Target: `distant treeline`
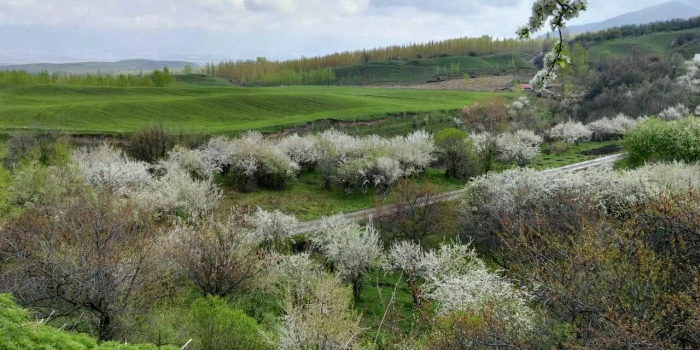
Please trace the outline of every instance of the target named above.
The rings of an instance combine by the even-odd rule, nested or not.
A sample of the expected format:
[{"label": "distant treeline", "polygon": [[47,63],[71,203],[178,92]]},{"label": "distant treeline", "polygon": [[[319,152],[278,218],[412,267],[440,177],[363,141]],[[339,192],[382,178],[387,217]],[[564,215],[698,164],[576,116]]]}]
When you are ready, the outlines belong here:
[{"label": "distant treeline", "polygon": [[641,25],[628,25],[595,32],[590,32],[577,35],[571,40],[571,44],[578,43],[587,46],[603,41],[626,37],[639,36],[658,32],[673,31],[677,31],[695,28],[700,28],[700,16],[684,20],[679,19],[657,22]]},{"label": "distant treeline", "polygon": [[67,74],[50,74],[46,72],[32,74],[25,71],[0,71],[0,86],[8,86],[30,84],[59,84],[82,85],[104,86],[127,87],[148,86],[163,87],[172,85],[176,81],[166,66],[163,70],[156,70],[147,74],[120,74],[116,75],[102,74],[69,75]]},{"label": "distant treeline", "polygon": [[327,84],[333,81],[332,68],[360,65],[375,61],[415,59],[439,57],[444,55],[457,56],[484,56],[502,53],[525,52],[534,53],[541,50],[543,43],[539,40],[494,39],[488,36],[477,38],[461,38],[429,43],[386,47],[369,50],[351,51],[331,54],[322,56],[283,61],[272,61],[261,57],[256,60],[234,61],[226,61],[215,64],[211,63],[206,65],[205,70],[207,74],[218,76],[239,84],[291,84],[303,81],[313,84]]}]

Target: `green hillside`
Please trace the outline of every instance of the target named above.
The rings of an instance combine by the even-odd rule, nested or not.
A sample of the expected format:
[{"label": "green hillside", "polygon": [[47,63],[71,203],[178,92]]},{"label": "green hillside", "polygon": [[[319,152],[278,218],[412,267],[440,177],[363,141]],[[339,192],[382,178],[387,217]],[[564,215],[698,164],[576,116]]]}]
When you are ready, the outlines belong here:
[{"label": "green hillside", "polygon": [[260,88],[217,87],[189,85],[166,88],[138,87],[121,88],[111,87],[52,85],[27,85],[0,90],[0,130],[6,132],[18,129],[46,129],[61,130],[74,133],[116,133],[129,132],[157,121],[171,128],[188,132],[206,132],[223,133],[254,129],[271,130],[321,119],[355,120],[382,117],[389,113],[453,110],[491,94],[448,91],[436,91],[343,87],[316,87],[312,86]]},{"label": "green hillside", "polygon": [[335,68],[335,85],[361,85],[392,84],[396,85],[419,84],[443,78],[448,74],[455,76],[466,74],[497,74],[504,71],[516,69],[535,69],[526,54],[503,54],[483,57],[451,56],[427,59],[394,60],[371,62],[363,65]]},{"label": "green hillside", "polygon": [[[617,56],[628,55],[631,53],[643,54],[656,53],[664,55],[679,54],[688,59],[692,58],[695,53],[700,53],[700,28],[695,28],[686,30],[653,33],[639,36],[628,37],[604,41],[600,42],[589,47],[589,55],[592,60],[598,60],[610,56]],[[679,38],[684,38],[684,40],[679,40]]]}]

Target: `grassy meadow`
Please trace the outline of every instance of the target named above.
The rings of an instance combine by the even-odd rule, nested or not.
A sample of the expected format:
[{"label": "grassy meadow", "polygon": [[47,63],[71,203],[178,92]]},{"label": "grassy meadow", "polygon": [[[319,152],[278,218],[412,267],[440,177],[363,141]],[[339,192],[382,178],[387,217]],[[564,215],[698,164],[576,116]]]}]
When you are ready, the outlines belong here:
[{"label": "grassy meadow", "polygon": [[700,33],[700,29],[695,28],[681,31],[674,31],[653,33],[639,36],[628,37],[604,41],[589,48],[589,55],[592,60],[599,60],[611,56],[624,56],[632,52],[639,54],[649,54],[651,53],[669,56],[674,53],[680,54],[687,58],[691,58],[696,52],[700,52],[700,40],[695,39],[688,42],[683,45],[675,46],[674,43],[677,37],[682,34],[693,34],[696,36]]},{"label": "grassy meadow", "polygon": [[58,130],[76,134],[107,134],[128,133],[153,123],[161,123],[170,129],[196,133],[234,133],[251,129],[270,131],[322,119],[346,120],[350,121],[380,118],[390,113],[441,111],[456,110],[474,101],[494,95],[486,93],[345,87],[305,86],[258,88],[226,87],[178,84],[177,86],[164,88],[144,87],[114,87],[51,85],[25,85],[0,89],[0,131],[7,133],[15,130],[40,129]]}]

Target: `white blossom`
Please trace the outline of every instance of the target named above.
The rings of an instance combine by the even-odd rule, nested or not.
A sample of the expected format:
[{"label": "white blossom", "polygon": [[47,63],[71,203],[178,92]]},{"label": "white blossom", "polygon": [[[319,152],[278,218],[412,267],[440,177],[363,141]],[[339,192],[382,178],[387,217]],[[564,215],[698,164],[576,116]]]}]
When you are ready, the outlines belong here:
[{"label": "white blossom", "polygon": [[285,137],[277,143],[277,148],[289,157],[293,161],[302,166],[309,167],[313,167],[320,158],[320,152],[313,137],[307,137],[309,136],[301,137],[295,133],[295,134]]},{"label": "white blossom", "polygon": [[685,64],[685,72],[680,76],[676,80],[678,85],[685,89],[689,92],[695,94],[700,93],[700,63],[693,61],[687,61]]},{"label": "white blossom", "polygon": [[256,212],[245,219],[250,222],[254,229],[254,234],[258,242],[282,240],[288,237],[298,222],[294,216],[285,214],[279,210],[269,211],[264,210],[258,207]]},{"label": "white blossom", "polygon": [[551,139],[556,140],[564,141],[570,143],[577,143],[581,141],[586,141],[590,140],[592,133],[586,126],[579,122],[568,121],[568,122],[558,124],[553,127],[549,130],[548,134]]},{"label": "white blossom", "polygon": [[658,116],[660,119],[668,121],[680,119],[690,114],[690,110],[683,104],[679,104],[675,106],[671,106],[667,108],[658,114]]},{"label": "white blossom", "polygon": [[502,161],[509,162],[514,162],[522,166],[528,163],[540,154],[540,145],[543,141],[541,137],[529,130],[518,130],[515,134],[507,133],[499,135],[496,141],[499,157]]},{"label": "white blossom", "polygon": [[622,113],[618,113],[614,118],[603,118],[587,124],[587,128],[598,138],[618,137],[624,135],[636,125],[639,121],[629,117]]},{"label": "white blossom", "polygon": [[345,218],[341,215],[323,218],[319,229],[311,238],[313,245],[320,250],[335,267],[340,278],[354,284],[358,281],[372,268],[381,264],[382,249],[379,243],[379,233],[371,224],[364,227]]},{"label": "white blossom", "polygon": [[410,241],[400,241],[393,244],[389,251],[385,260],[384,261],[384,268],[387,270],[403,274],[407,280],[414,280],[419,277],[424,276],[427,272],[427,267],[425,258],[425,254],[420,246]]}]

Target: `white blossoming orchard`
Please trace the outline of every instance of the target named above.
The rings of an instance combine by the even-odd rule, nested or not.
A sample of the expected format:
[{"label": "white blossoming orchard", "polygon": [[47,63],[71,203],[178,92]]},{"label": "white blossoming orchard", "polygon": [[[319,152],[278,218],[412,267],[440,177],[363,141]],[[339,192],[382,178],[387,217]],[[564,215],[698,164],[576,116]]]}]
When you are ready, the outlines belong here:
[{"label": "white blossoming orchard", "polygon": [[629,117],[622,113],[618,113],[614,118],[603,118],[587,124],[586,126],[593,134],[593,138],[597,140],[607,140],[615,138],[619,138],[623,136],[637,124],[639,120],[636,120]]}]

